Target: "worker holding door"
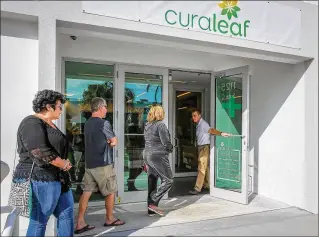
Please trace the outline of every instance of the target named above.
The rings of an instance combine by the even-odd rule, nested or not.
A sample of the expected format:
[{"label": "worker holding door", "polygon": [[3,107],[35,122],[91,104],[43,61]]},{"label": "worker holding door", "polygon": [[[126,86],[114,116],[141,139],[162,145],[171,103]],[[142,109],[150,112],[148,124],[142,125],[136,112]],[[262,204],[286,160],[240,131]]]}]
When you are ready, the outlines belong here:
[{"label": "worker holding door", "polygon": [[189,192],[190,194],[195,195],[199,194],[202,190],[202,188],[209,189],[210,185],[209,186],[210,168],[210,135],[217,135],[227,137],[231,135],[225,132],[221,132],[215,129],[210,127],[208,123],[201,117],[201,111],[198,109],[194,109],[192,112],[192,116],[193,122],[197,124],[196,127],[196,138],[198,150],[198,173],[196,183],[194,189]]}]

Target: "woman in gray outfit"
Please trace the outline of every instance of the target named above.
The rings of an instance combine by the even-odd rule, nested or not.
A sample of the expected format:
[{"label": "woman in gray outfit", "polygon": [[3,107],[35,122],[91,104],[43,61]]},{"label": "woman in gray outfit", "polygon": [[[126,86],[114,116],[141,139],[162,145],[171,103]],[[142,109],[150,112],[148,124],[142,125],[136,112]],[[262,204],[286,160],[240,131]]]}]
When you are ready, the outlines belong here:
[{"label": "woman in gray outfit", "polygon": [[[161,105],[153,105],[148,114],[147,119],[148,123],[146,124],[144,132],[145,144],[145,149],[143,155],[145,163],[147,167],[148,181],[148,214],[150,215],[157,214],[163,217],[164,213],[158,206],[159,202],[163,196],[167,193],[172,186],[173,182],[173,177],[168,157],[173,150],[173,146],[170,140],[170,135],[168,130],[166,126],[162,121],[164,118],[165,113]],[[159,177],[162,182],[157,190],[157,182]]]}]

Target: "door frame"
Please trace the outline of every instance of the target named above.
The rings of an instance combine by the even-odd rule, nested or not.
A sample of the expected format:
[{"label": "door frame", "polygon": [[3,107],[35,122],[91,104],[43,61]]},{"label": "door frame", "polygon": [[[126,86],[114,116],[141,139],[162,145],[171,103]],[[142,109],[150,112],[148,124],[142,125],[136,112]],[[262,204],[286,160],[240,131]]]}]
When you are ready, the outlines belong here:
[{"label": "door frame", "polygon": [[[172,142],[175,148],[176,127],[176,91],[181,91],[200,92],[202,101],[201,106],[201,111],[204,111],[205,103],[205,88],[195,88],[190,85],[186,86],[178,87],[177,88],[173,86],[172,103],[172,111],[171,109],[172,117],[172,123],[171,128],[172,126],[172,133],[171,131],[172,137]],[[190,172],[176,173],[175,167],[176,155],[176,151],[174,148],[174,152],[172,154],[172,169],[174,178],[177,177],[196,177],[198,174],[198,172]]]},{"label": "door frame", "polygon": [[[135,191],[125,192],[124,187],[125,183],[124,174],[124,150],[125,142],[124,144],[125,131],[123,126],[125,118],[125,103],[124,99],[125,85],[125,72],[161,75],[162,77],[162,104],[164,111],[168,111],[168,69],[153,67],[122,64],[118,64],[116,67],[116,76],[117,74],[116,83],[116,96],[117,112],[116,110],[117,118],[117,123],[116,127],[117,131],[118,143],[115,150],[116,155],[115,160],[115,165],[117,172],[118,191],[116,199],[116,204],[123,203],[138,202],[142,202],[147,201],[147,190],[143,191]],[[166,113],[163,121],[168,127],[168,113]],[[168,199],[168,194],[166,193],[163,199]]]},{"label": "door frame", "polygon": [[215,187],[215,137],[211,135],[210,166],[210,195],[216,197],[227,200],[243,204],[248,204],[249,195],[248,190],[248,185],[249,177],[248,179],[249,149],[249,127],[250,122],[249,118],[250,92],[250,79],[249,66],[245,66],[241,67],[233,68],[213,73],[211,83],[211,116],[210,120],[211,125],[215,125],[216,107],[215,99],[216,97],[215,93],[216,91],[216,78],[223,76],[230,76],[235,75],[242,74],[242,97],[243,110],[242,121],[242,179],[242,183],[241,194],[233,191],[221,189]]}]

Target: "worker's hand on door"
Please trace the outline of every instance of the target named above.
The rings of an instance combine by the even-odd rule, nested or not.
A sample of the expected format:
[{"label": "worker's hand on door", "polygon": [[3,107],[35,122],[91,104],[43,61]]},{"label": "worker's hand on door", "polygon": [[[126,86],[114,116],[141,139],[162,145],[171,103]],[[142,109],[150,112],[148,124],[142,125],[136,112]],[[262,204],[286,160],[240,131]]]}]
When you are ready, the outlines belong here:
[{"label": "worker's hand on door", "polygon": [[232,136],[231,135],[231,134],[223,132],[222,131],[221,136],[226,137]]}]

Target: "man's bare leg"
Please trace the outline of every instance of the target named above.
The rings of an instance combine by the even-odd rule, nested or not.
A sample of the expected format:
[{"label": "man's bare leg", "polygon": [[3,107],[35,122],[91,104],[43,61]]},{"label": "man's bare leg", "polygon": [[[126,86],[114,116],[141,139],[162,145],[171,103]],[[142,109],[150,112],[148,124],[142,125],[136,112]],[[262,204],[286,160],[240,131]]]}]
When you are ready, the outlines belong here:
[{"label": "man's bare leg", "polygon": [[92,193],[93,192],[88,192],[84,191],[79,201],[79,211],[77,219],[77,224],[75,229],[77,230],[81,229],[87,225],[85,221],[84,217],[88,204],[88,202]]},{"label": "man's bare leg", "polygon": [[105,223],[109,225],[110,224],[120,225],[124,224],[124,221],[118,220],[119,221],[115,221],[118,219],[114,217],[113,212],[114,208],[114,204],[115,194],[113,193],[105,197],[105,201],[106,215],[106,219]]}]

